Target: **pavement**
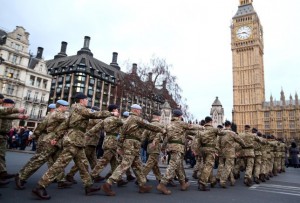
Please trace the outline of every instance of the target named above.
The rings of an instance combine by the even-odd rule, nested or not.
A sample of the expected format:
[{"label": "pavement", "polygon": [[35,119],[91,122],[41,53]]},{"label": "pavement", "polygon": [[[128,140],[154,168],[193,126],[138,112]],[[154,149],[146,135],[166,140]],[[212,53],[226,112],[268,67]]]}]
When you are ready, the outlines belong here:
[{"label": "pavement", "polygon": [[[156,190],[157,181],[152,173],[147,176],[149,180],[148,184],[153,186],[153,190],[147,194],[142,194],[138,193],[138,187],[132,182],[123,187],[111,186],[117,195],[114,197],[108,197],[101,191],[91,196],[85,196],[83,186],[78,173],[75,177],[78,183],[67,189],[58,189],[56,183],[51,184],[47,189],[52,198],[46,202],[61,203],[69,202],[76,203],[86,202],[91,203],[154,203],[162,202],[167,203],[186,203],[195,202],[216,203],[220,202],[225,203],[264,203],[268,202],[277,203],[299,203],[300,199],[300,169],[292,168],[287,168],[287,173],[282,173],[265,183],[248,187],[244,186],[242,179],[237,180],[235,187],[228,186],[227,190],[217,186],[208,192],[197,191],[197,181],[191,177],[192,173],[192,169],[187,168],[185,171],[190,183],[190,187],[188,191],[180,191],[178,181],[176,187],[168,188],[172,191],[172,195],[163,195]],[[30,177],[27,181],[25,190],[16,190],[15,184],[13,180],[4,187],[0,187],[0,194],[1,192],[0,202],[9,203],[32,203],[37,202],[37,198],[31,194],[31,190],[35,187],[39,179],[47,169],[46,164]],[[29,152],[11,151],[7,151],[6,156],[7,168],[9,173],[17,173],[28,161],[33,154]],[[74,163],[72,161],[64,171],[68,172]],[[104,175],[111,169],[107,166],[101,175]],[[165,168],[161,167],[161,172],[165,173]],[[98,186],[103,183],[97,183]]]}]

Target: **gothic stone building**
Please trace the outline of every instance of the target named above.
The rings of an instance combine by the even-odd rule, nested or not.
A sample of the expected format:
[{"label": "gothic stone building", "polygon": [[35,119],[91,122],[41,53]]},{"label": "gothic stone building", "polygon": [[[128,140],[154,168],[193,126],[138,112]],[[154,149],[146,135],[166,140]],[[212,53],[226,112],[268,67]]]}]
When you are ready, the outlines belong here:
[{"label": "gothic stone building", "polygon": [[[144,86],[139,85],[136,87],[130,87],[140,80],[136,79],[137,64],[133,64],[131,73],[125,73],[121,71],[117,61],[118,53],[114,52],[113,54],[112,61],[109,65],[93,57],[93,54],[89,48],[90,41],[90,37],[86,36],[85,35],[83,48],[78,51],[76,55],[69,56],[66,54],[67,42],[62,42],[60,51],[52,60],[48,60],[47,63],[49,74],[53,76],[50,94],[49,103],[53,103],[59,99],[63,99],[73,104],[75,94],[81,92],[87,95],[89,100],[88,107],[97,106],[102,110],[107,109],[108,104],[119,104],[121,112],[127,111],[131,105],[135,103],[140,104],[143,108],[144,113],[149,114],[155,110],[160,110],[165,101],[168,101],[171,105],[173,107],[177,106],[170,95],[164,93],[167,91],[165,87],[161,89],[156,89],[153,96],[143,95],[143,90],[139,88]],[[143,84],[151,81],[141,82]],[[125,84],[132,84],[130,85],[123,85]]]},{"label": "gothic stone building", "polygon": [[281,99],[277,102],[273,101],[272,96],[270,102],[265,102],[265,92],[264,69],[263,56],[264,52],[263,29],[258,16],[253,6],[253,0],[240,0],[240,4],[237,12],[232,19],[231,32],[231,44],[233,64],[233,109],[232,113],[233,120],[237,125],[237,129],[239,132],[243,131],[244,125],[247,124],[257,128],[264,133],[268,134],[272,134],[278,137],[283,137],[287,139],[299,139],[300,133],[300,117],[298,96],[296,95],[294,101],[291,97],[288,101],[285,100],[283,92],[281,92]]}]

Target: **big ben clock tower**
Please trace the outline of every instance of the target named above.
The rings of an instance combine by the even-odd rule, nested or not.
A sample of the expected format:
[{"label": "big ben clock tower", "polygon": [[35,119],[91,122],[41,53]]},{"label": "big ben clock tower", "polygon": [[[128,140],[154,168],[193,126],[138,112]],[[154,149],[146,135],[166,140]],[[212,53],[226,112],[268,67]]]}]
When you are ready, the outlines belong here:
[{"label": "big ben clock tower", "polygon": [[261,113],[262,104],[265,100],[264,70],[263,59],[264,46],[263,43],[263,30],[259,18],[252,5],[253,0],[239,0],[240,4],[237,12],[232,19],[231,32],[231,44],[233,64],[233,109],[232,116],[233,120],[237,125],[239,133],[244,129],[244,124],[249,124],[251,127],[262,128],[260,119],[263,119]]}]

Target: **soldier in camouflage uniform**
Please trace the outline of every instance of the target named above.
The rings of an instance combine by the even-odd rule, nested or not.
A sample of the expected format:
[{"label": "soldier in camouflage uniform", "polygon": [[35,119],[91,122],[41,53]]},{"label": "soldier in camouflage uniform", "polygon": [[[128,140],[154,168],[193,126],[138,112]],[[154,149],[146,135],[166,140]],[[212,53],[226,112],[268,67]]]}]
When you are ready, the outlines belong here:
[{"label": "soldier in camouflage uniform", "polygon": [[254,166],[253,173],[254,181],[256,184],[260,184],[259,180],[261,172],[262,160],[262,147],[265,143],[265,142],[261,136],[263,135],[255,128],[253,128],[252,131],[261,141],[261,142],[256,141],[258,140],[254,140],[254,156],[255,154],[254,162]]},{"label": "soldier in camouflage uniform", "polygon": [[[102,147],[104,151],[103,155],[97,162],[91,173],[91,176],[94,181],[106,166],[110,163],[112,172],[116,169],[118,165],[117,154],[117,137],[119,134],[123,125],[123,121],[117,116],[112,116],[107,118],[101,123],[103,124],[98,124],[91,129],[91,130],[86,133],[89,134],[104,128],[105,136],[104,141]],[[118,106],[113,104],[108,105],[108,110],[111,112],[115,112],[119,113]],[[117,185],[120,186],[127,184],[128,182],[122,180],[122,179],[121,175],[117,181]]]},{"label": "soldier in camouflage uniform", "polygon": [[268,172],[267,168],[268,162],[268,154],[269,156],[268,145],[266,139],[265,140],[266,136],[264,135],[263,134],[262,138],[266,144],[265,144],[261,146],[261,150],[262,154],[261,159],[262,160],[261,163],[259,178],[262,182],[265,182],[266,180],[266,176]]},{"label": "soldier in camouflage uniform", "polygon": [[286,153],[287,149],[286,144],[285,144],[283,139],[280,140],[281,157],[281,159],[280,167],[279,168],[281,172],[285,172],[285,165]]},{"label": "soldier in camouflage uniform", "polygon": [[230,179],[232,187],[233,186],[235,182],[233,176],[234,160],[236,156],[235,151],[235,143],[239,143],[243,148],[245,145],[244,141],[234,132],[231,129],[231,122],[226,120],[225,125],[225,129],[222,131],[227,134],[224,136],[220,136],[218,137],[217,148],[219,151],[218,156],[219,154],[219,165],[218,174],[220,170],[220,185],[222,188],[226,188],[226,183],[229,177]]},{"label": "soldier in camouflage uniform", "polygon": [[[203,164],[203,160],[200,151],[199,147],[200,145],[200,139],[195,136],[192,142],[192,143],[191,147],[193,152],[195,155],[196,163],[193,169],[193,172],[192,177],[197,180],[200,175],[200,173],[198,173],[202,170]],[[200,121],[199,131],[203,131],[204,129],[205,121],[203,120]]]},{"label": "soldier in camouflage uniform", "polygon": [[226,134],[219,129],[215,128],[213,128],[212,123],[212,118],[210,117],[206,117],[205,120],[206,124],[204,126],[204,131],[199,134],[200,138],[200,144],[199,148],[203,158],[203,164],[204,164],[199,177],[198,180],[199,185],[198,189],[202,191],[209,191],[209,190],[206,185],[210,178],[211,186],[211,187],[215,187],[216,182],[217,181],[213,179],[212,171],[213,173],[213,167],[215,163],[215,157],[217,152],[216,149],[217,136],[223,136]]},{"label": "soldier in camouflage uniform", "polygon": [[270,177],[273,177],[274,176],[275,166],[277,167],[277,163],[275,161],[275,155],[277,148],[276,141],[273,135],[269,135],[268,134],[267,139],[269,146],[270,152],[270,156],[268,160],[268,174],[269,172],[268,176]]},{"label": "soldier in camouflage uniform", "polygon": [[0,107],[0,184],[4,184],[9,183],[5,180],[12,178],[16,176],[16,174],[8,174],[7,172],[5,160],[5,156],[7,139],[7,134],[12,127],[12,120],[15,119],[26,119],[29,117],[26,115],[21,114],[24,113],[25,109],[23,108],[14,108],[14,101],[10,99],[3,99],[2,104],[3,106]]},{"label": "soldier in camouflage uniform", "polygon": [[[93,185],[92,180],[88,172],[88,162],[85,153],[84,149],[85,143],[85,131],[88,125],[89,119],[99,119],[107,117],[113,114],[107,111],[94,112],[90,112],[86,107],[88,103],[87,96],[82,93],[77,93],[75,96],[75,101],[76,103],[72,105],[68,119],[64,122],[54,131],[55,135],[53,140],[51,140],[51,144],[55,145],[59,139],[63,137],[63,150],[56,161],[47,171],[42,177],[39,181],[37,187],[32,190],[33,194],[34,194],[41,199],[51,199],[45,188],[50,185],[53,181],[64,169],[73,159],[79,169],[80,175],[85,187],[85,194],[89,195],[99,190],[100,188],[91,186]],[[67,130],[67,133],[61,133],[65,130]]]},{"label": "soldier in camouflage uniform", "polygon": [[170,124],[166,126],[167,133],[165,138],[167,141],[167,147],[170,153],[171,157],[169,164],[163,177],[157,187],[157,190],[167,195],[171,194],[171,191],[166,188],[166,184],[168,183],[170,179],[174,178],[175,174],[177,175],[181,186],[181,190],[184,191],[188,189],[189,183],[185,181],[185,174],[183,166],[184,152],[186,138],[185,135],[185,130],[197,130],[197,128],[193,127],[186,123],[182,121],[182,112],[177,109],[173,111],[173,117]]},{"label": "soldier in camouflage uniform", "polygon": [[[89,134],[85,136],[86,141],[85,146],[85,153],[91,169],[93,170],[97,163],[96,148],[98,144],[100,137],[100,128],[92,133],[89,133]],[[77,182],[74,178],[75,174],[78,172],[78,168],[75,164],[66,176],[66,180],[67,180],[74,183],[75,184],[77,184]],[[101,124],[103,121],[99,119],[90,119],[87,128],[87,132],[91,129],[98,124]],[[99,175],[94,178],[93,177],[94,182],[99,182],[105,179],[105,178]],[[98,111],[100,111],[100,108],[95,106],[91,108],[91,112]]]},{"label": "soldier in camouflage uniform", "polygon": [[[147,176],[152,169],[153,173],[158,181],[160,182],[161,178],[161,174],[158,163],[160,151],[160,143],[162,139],[162,135],[161,133],[157,133],[147,130],[146,129],[143,133],[143,138],[144,140],[148,140],[149,145],[148,143],[147,150],[148,158],[143,170],[144,175],[147,177]],[[160,122],[160,112],[154,112],[152,117],[151,124],[155,125],[161,128],[165,128],[164,127]]]},{"label": "soldier in camouflage uniform", "polygon": [[105,193],[105,194],[109,196],[113,196],[116,194],[111,189],[111,185],[115,182],[119,180],[120,176],[129,168],[131,167],[136,175],[140,193],[145,193],[150,191],[152,187],[145,185],[146,181],[146,178],[143,173],[142,163],[140,159],[140,150],[142,138],[142,133],[144,129],[146,129],[157,132],[164,132],[164,130],[154,125],[144,122],[140,116],[142,109],[139,105],[133,104],[131,107],[131,115],[127,119],[123,126],[118,143],[118,147],[117,152],[122,155],[122,159],[121,163],[114,171],[105,184],[103,184],[101,188]]},{"label": "soldier in camouflage uniform", "polygon": [[256,141],[260,143],[262,143],[262,141],[255,135],[251,132],[251,128],[249,125],[245,125],[245,132],[241,133],[241,137],[243,140],[246,146],[243,149],[243,154],[244,160],[246,167],[245,171],[244,182],[247,186],[251,186],[252,184],[252,175],[253,171],[255,154],[254,151],[254,141]]},{"label": "soldier in camouflage uniform", "polygon": [[[69,103],[63,100],[58,100],[56,104],[56,109],[51,113],[47,115],[47,116],[39,125],[35,130],[32,136],[38,141],[38,147],[37,151],[34,155],[24,166],[19,172],[17,177],[15,179],[17,189],[25,189],[25,184],[27,179],[33,175],[40,167],[50,159],[55,161],[61,152],[61,145],[57,145],[53,146],[50,142],[54,138],[55,134],[53,133],[56,128],[63,122],[67,119],[65,113],[68,109]],[[56,179],[58,182],[58,188],[64,188],[71,187],[72,183],[64,181],[64,174],[63,172],[57,176]],[[51,167],[52,163],[47,166]]]}]

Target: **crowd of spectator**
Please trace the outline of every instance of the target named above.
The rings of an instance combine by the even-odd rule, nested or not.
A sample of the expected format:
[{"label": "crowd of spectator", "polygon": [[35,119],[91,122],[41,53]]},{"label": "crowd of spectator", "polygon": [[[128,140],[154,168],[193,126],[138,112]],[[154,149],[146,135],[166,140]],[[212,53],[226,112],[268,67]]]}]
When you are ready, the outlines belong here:
[{"label": "crowd of spectator", "polygon": [[7,135],[8,137],[7,144],[7,148],[10,149],[14,149],[25,150],[27,146],[31,146],[32,147],[31,150],[34,151],[36,150],[36,146],[35,141],[31,139],[32,131],[25,126],[21,126],[19,127],[14,127],[9,131]]}]

